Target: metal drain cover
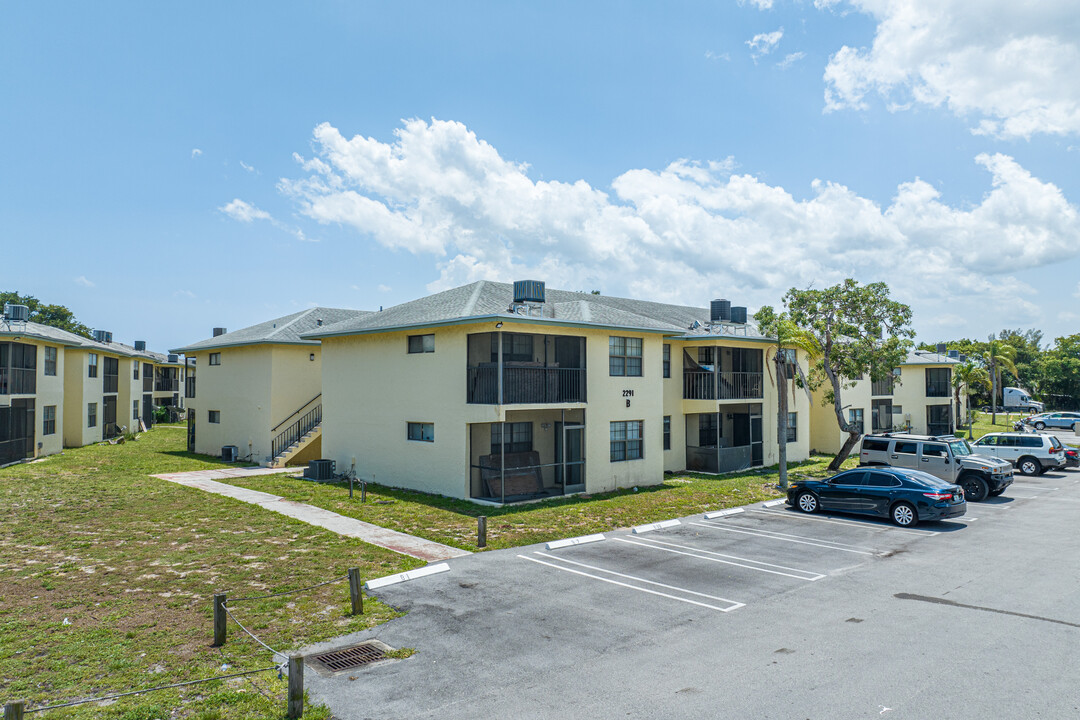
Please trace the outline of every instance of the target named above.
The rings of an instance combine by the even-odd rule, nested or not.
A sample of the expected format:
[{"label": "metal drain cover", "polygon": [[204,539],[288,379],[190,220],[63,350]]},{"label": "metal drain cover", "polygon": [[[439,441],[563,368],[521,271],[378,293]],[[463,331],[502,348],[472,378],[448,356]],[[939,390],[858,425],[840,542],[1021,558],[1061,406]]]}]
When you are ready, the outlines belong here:
[{"label": "metal drain cover", "polygon": [[376,641],[369,641],[350,647],[331,651],[306,657],[305,661],[316,663],[331,672],[338,672],[352,669],[387,659],[386,651],[391,649]]}]

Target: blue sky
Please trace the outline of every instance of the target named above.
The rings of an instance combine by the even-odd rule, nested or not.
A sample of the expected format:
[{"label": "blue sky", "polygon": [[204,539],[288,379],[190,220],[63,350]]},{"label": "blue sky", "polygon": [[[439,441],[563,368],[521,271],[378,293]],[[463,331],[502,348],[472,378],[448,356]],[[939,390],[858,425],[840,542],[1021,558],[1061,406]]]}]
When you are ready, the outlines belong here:
[{"label": "blue sky", "polygon": [[191,3],[5,3],[0,11],[0,130],[7,142],[0,168],[0,212],[7,255],[0,286],[68,305],[85,323],[164,350],[206,337],[214,325],[235,329],[315,304],[373,310],[476,279],[542,279],[555,287],[702,305],[717,296],[752,306],[776,304],[789,287],[824,286],[848,276],[889,282],[897,298],[912,305],[920,339],[982,336],[1005,327],[1040,327],[1048,338],[1080,330],[1080,84],[1080,9],[1060,0],[1025,5],[939,0],[748,0],[742,3]]}]

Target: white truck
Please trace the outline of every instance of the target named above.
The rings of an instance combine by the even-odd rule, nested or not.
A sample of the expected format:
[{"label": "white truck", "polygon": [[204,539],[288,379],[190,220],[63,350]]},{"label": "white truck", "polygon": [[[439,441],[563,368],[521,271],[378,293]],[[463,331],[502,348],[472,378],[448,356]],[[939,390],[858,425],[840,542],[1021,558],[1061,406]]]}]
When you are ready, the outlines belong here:
[{"label": "white truck", "polygon": [[1044,407],[1043,403],[1032,400],[1029,393],[1024,389],[1013,387],[1005,387],[1003,390],[1003,409],[1007,411],[1012,410],[1020,410],[1032,413],[1040,413],[1044,412]]}]

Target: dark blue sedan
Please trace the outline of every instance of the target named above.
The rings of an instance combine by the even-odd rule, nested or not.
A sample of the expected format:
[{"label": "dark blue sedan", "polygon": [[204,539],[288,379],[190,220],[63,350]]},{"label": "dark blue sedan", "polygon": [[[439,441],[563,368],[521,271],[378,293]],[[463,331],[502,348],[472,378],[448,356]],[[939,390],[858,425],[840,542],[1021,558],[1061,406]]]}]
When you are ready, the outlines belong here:
[{"label": "dark blue sedan", "polygon": [[899,526],[910,527],[921,521],[931,521],[962,516],[966,513],[966,502],[962,488],[924,472],[894,467],[875,467],[871,468],[858,468],[842,472],[826,480],[809,479],[793,483],[788,490],[787,503],[803,512],[832,511],[870,515],[890,519]]}]

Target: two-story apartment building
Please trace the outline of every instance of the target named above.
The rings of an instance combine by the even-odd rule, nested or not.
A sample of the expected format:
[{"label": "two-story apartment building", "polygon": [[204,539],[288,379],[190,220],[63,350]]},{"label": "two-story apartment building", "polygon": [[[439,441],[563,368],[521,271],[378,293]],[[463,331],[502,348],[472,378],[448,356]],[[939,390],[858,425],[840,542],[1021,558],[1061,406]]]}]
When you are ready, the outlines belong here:
[{"label": "two-story apartment building", "polygon": [[[505,502],[577,492],[596,492],[661,482],[665,470],[725,471],[776,462],[776,387],[764,364],[773,345],[746,322],[744,307],[734,318],[705,309],[547,289],[540,283],[500,283],[481,281],[303,333],[300,338],[322,343],[322,457],[335,460],[339,471],[353,466],[359,476],[390,485],[480,501]],[[789,458],[808,457],[809,400],[796,396],[792,402]]]},{"label": "two-story apartment building", "polygon": [[[159,380],[181,379],[189,422],[188,439],[190,451],[219,456],[225,446],[236,446],[239,458],[266,464],[300,463],[319,456],[322,406],[321,349],[319,341],[301,338],[300,334],[367,314],[363,311],[316,307],[231,332],[215,327],[213,336],[171,352],[185,354],[187,366],[181,362],[176,374],[168,373],[155,377],[155,389]],[[197,365],[199,373],[190,372]]]},{"label": "two-story apartment building", "polygon": [[[899,431],[933,435],[953,434],[958,423],[953,406],[952,368],[960,362],[958,353],[947,354],[944,346],[939,346],[936,352],[913,350],[886,380],[872,382],[868,379],[857,380],[853,386],[842,391],[845,420],[859,424],[866,433]],[[825,453],[836,453],[848,437],[839,428],[832,403],[823,405],[824,387],[815,391],[811,421],[813,426],[812,449]],[[966,416],[966,394],[961,392],[961,407]]]}]

